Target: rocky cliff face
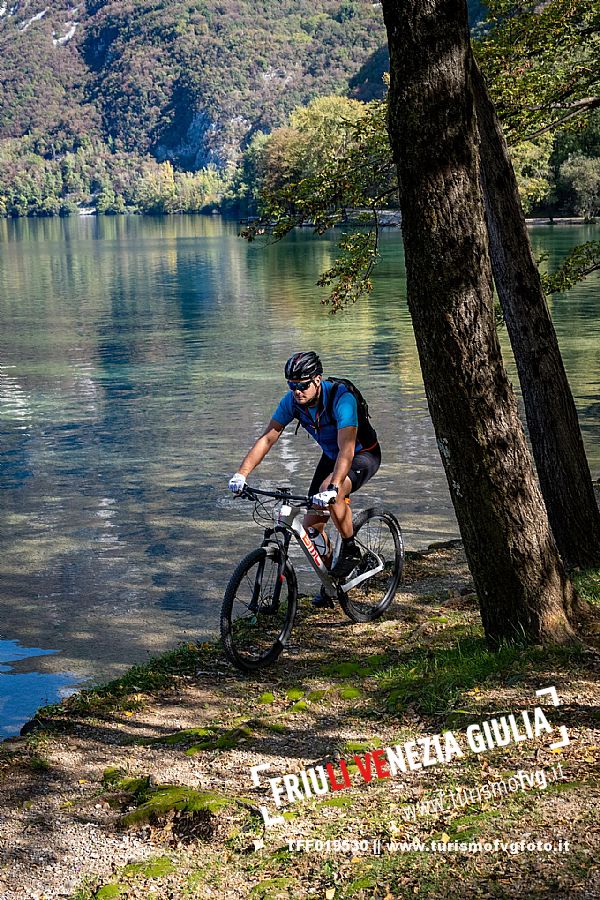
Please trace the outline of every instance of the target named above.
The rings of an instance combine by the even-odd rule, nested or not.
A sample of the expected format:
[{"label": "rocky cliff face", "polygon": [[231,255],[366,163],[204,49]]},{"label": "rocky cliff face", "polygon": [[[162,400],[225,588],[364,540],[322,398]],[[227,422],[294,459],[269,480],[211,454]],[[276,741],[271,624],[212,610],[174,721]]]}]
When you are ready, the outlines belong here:
[{"label": "rocky cliff face", "polygon": [[154,154],[159,161],[170,160],[180,167],[189,170],[198,170],[211,164],[221,168],[237,159],[249,133],[252,123],[243,116],[232,116],[229,120],[213,118],[205,109],[184,111],[181,118],[185,120],[191,116],[191,120],[183,136],[178,140],[158,142],[154,149]]}]

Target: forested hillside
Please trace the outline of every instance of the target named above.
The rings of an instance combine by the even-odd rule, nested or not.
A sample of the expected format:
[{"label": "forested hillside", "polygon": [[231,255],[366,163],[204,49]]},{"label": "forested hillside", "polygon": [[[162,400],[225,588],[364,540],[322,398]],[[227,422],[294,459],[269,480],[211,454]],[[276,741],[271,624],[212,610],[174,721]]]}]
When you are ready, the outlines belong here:
[{"label": "forested hillside", "polygon": [[60,137],[63,142],[85,134],[100,135],[100,120],[93,105],[87,97],[88,71],[81,53],[80,40],[85,19],[83,6],[75,7],[67,0],[56,0],[50,7],[39,0],[0,0],[0,138],[19,137],[33,133],[48,140],[49,145]]},{"label": "forested hillside", "polygon": [[181,167],[195,170],[211,162],[222,165],[237,155],[239,148],[254,132],[282,124],[290,110],[320,94],[347,92],[349,81],[384,40],[380,7],[369,0],[234,0],[189,0],[91,0],[78,6],[62,0],[50,6],[43,0],[18,0],[11,6],[1,5],[0,32],[0,138],[19,138],[34,131],[45,143],[71,144],[83,135],[111,140],[115,149],[155,154],[159,159],[170,158]]},{"label": "forested hillside", "polygon": [[[291,112],[319,97],[344,96],[364,101],[384,96],[383,73],[390,67],[380,4],[369,0],[109,0],[54,0],[0,0],[0,216],[67,215],[87,206],[101,213],[141,212],[192,212],[252,199],[260,185],[247,183],[255,162],[256,139],[276,128],[287,128]],[[564,209],[581,209],[591,214],[596,204],[597,166],[586,144],[597,145],[597,121],[586,136],[557,138],[550,170],[551,144],[530,148],[519,163],[527,205],[549,199]],[[486,13],[479,0],[469,0],[470,19],[475,32]],[[583,184],[581,200],[575,205],[573,183]]]}]

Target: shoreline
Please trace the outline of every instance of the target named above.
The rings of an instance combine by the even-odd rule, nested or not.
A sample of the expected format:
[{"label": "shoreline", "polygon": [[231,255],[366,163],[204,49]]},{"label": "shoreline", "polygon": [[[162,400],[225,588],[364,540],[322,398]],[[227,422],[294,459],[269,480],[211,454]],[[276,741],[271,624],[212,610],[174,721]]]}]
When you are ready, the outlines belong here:
[{"label": "shoreline", "polygon": [[544,217],[525,218],[526,225],[555,225],[559,226],[564,225],[597,225],[598,223],[597,219],[588,220],[583,217],[565,217],[561,216],[553,217],[548,216]]},{"label": "shoreline", "polygon": [[[274,667],[245,677],[225,663],[218,642],[184,645],[102,687],[80,692],[61,704],[40,709],[21,737],[0,743],[0,778],[3,796],[1,892],[3,900],[118,900],[213,898],[221,900],[330,897],[340,900],[370,900],[379,886],[391,897],[413,896],[425,881],[429,898],[456,896],[498,897],[497,869],[525,897],[535,883],[537,898],[592,900],[600,845],[594,824],[600,790],[595,764],[600,760],[600,721],[592,714],[600,701],[600,689],[593,673],[600,663],[600,641],[583,648],[506,647],[492,655],[482,640],[478,606],[462,549],[455,540],[408,554],[405,578],[392,608],[380,622],[361,625],[349,622],[339,609],[320,612],[302,600],[292,644]],[[556,683],[563,706],[546,710],[554,726],[567,726],[571,740],[556,756],[542,735],[428,767],[411,768],[390,780],[360,778],[370,753],[375,760],[380,749],[451,731],[461,740],[469,723],[488,719],[499,710],[515,712],[536,706],[535,689]],[[258,807],[275,808],[267,788],[252,781],[252,767],[269,766],[274,777],[341,760],[345,758],[351,784],[343,791],[284,804],[282,823],[266,828]],[[458,851],[463,842],[499,840],[508,846],[535,841],[569,842],[571,853],[476,854],[400,852],[399,842],[437,841]],[[521,782],[538,788],[501,795],[490,804],[480,789],[478,799],[437,808],[434,798],[504,781],[512,772],[523,772]],[[536,784],[536,773],[554,767],[561,763],[561,783]],[[364,853],[362,842],[380,851]],[[458,878],[464,893],[453,892]]]},{"label": "shoreline", "polygon": [[[9,221],[48,219],[91,218],[107,218],[137,216],[152,218],[171,218],[185,215],[194,216],[219,216],[225,220],[234,221],[238,224],[246,225],[258,217],[240,217],[235,213],[227,213],[213,208],[191,212],[155,213],[148,213],[132,210],[127,210],[123,212],[106,214],[100,213],[93,207],[82,207],[68,215],[59,215],[49,216],[45,215],[11,216],[1,217]],[[541,225],[556,226],[563,226],[582,225],[593,226],[598,225],[600,220],[596,217],[589,220],[581,216],[548,216],[525,217],[526,226],[537,226]],[[384,228],[401,226],[401,215],[399,210],[391,209],[377,211],[380,217],[379,226]],[[350,226],[361,227],[361,223],[353,219],[370,211],[357,209],[348,212],[348,221],[331,226],[333,230],[337,228]],[[314,223],[308,221],[294,227],[299,228],[309,228],[314,227]]]}]

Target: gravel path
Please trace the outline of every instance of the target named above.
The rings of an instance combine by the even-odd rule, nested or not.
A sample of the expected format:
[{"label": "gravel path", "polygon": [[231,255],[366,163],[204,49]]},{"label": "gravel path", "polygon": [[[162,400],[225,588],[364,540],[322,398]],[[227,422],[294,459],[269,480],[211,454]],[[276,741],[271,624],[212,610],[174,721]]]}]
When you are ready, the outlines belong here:
[{"label": "gravel path", "polygon": [[[583,654],[576,667],[550,664],[534,667],[462,689],[456,722],[411,702],[386,713],[380,702],[384,676],[375,662],[392,651],[399,660],[416,650],[438,647],[453,628],[476,627],[477,608],[462,550],[451,545],[412,559],[401,595],[383,622],[367,625],[350,624],[339,610],[317,612],[302,604],[293,646],[263,679],[244,679],[226,665],[217,651],[207,649],[193,674],[173,675],[166,687],[92,717],[67,708],[40,731],[4,743],[0,759],[2,788],[0,894],[3,900],[47,900],[70,897],[88,881],[80,897],[92,897],[98,884],[119,881],[119,896],[170,898],[212,897],[345,896],[358,865],[368,868],[368,860],[352,861],[352,853],[334,861],[298,854],[291,864],[280,855],[290,839],[318,834],[428,836],[449,833],[465,810],[424,815],[412,827],[403,822],[402,809],[432,795],[452,772],[453,784],[477,785],[508,770],[551,768],[560,756],[570,790],[533,792],[516,808],[507,802],[495,833],[508,839],[571,840],[574,851],[568,858],[539,854],[505,855],[500,859],[446,858],[443,873],[436,861],[428,863],[455,893],[446,894],[432,882],[429,896],[600,897],[597,865],[600,743],[598,656],[593,648]],[[283,826],[265,831],[257,823],[231,837],[241,807],[223,813],[221,823],[200,840],[186,840],[174,831],[173,821],[125,830],[118,823],[124,807],[117,807],[102,779],[107,769],[116,767],[129,776],[150,776],[152,784],[179,784],[256,804],[274,801],[250,779],[251,766],[270,763],[273,775],[297,772],[322,760],[352,756],[353,746],[391,746],[408,736],[464,727],[461,722],[533,706],[534,688],[555,683],[562,701],[559,720],[568,727],[571,743],[558,755],[551,752],[543,741],[515,745],[451,767],[423,769],[392,780],[352,787],[350,807],[298,803]],[[242,727],[231,747],[186,754],[187,744],[170,743],[166,738],[183,730],[204,727],[225,731]],[[423,872],[403,870],[390,865],[387,899],[418,894]],[[173,870],[150,878],[131,866],[167,854]],[[385,897],[366,884],[346,896]],[[479,829],[489,828],[485,804],[476,810]],[[362,669],[351,661],[362,658],[376,661]],[[272,703],[258,702],[271,691]],[[293,687],[306,698],[299,703]],[[454,870],[459,882],[447,881]],[[470,716],[460,719],[465,705]]]}]

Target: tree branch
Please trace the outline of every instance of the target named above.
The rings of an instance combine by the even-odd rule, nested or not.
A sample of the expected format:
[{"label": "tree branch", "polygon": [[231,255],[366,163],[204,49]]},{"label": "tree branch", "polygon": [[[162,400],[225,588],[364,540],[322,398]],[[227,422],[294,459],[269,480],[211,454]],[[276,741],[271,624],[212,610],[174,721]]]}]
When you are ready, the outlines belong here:
[{"label": "tree branch", "polygon": [[600,107],[600,98],[585,98],[585,100],[575,102],[568,113],[549,124],[534,131],[511,142],[513,144],[532,140],[550,131],[554,130],[564,123],[585,111]]},{"label": "tree branch", "polygon": [[533,112],[542,111],[546,109],[558,110],[562,109],[571,110],[594,108],[600,104],[600,97],[586,97],[568,104],[558,102],[554,103],[534,106],[523,106],[525,110]]}]

